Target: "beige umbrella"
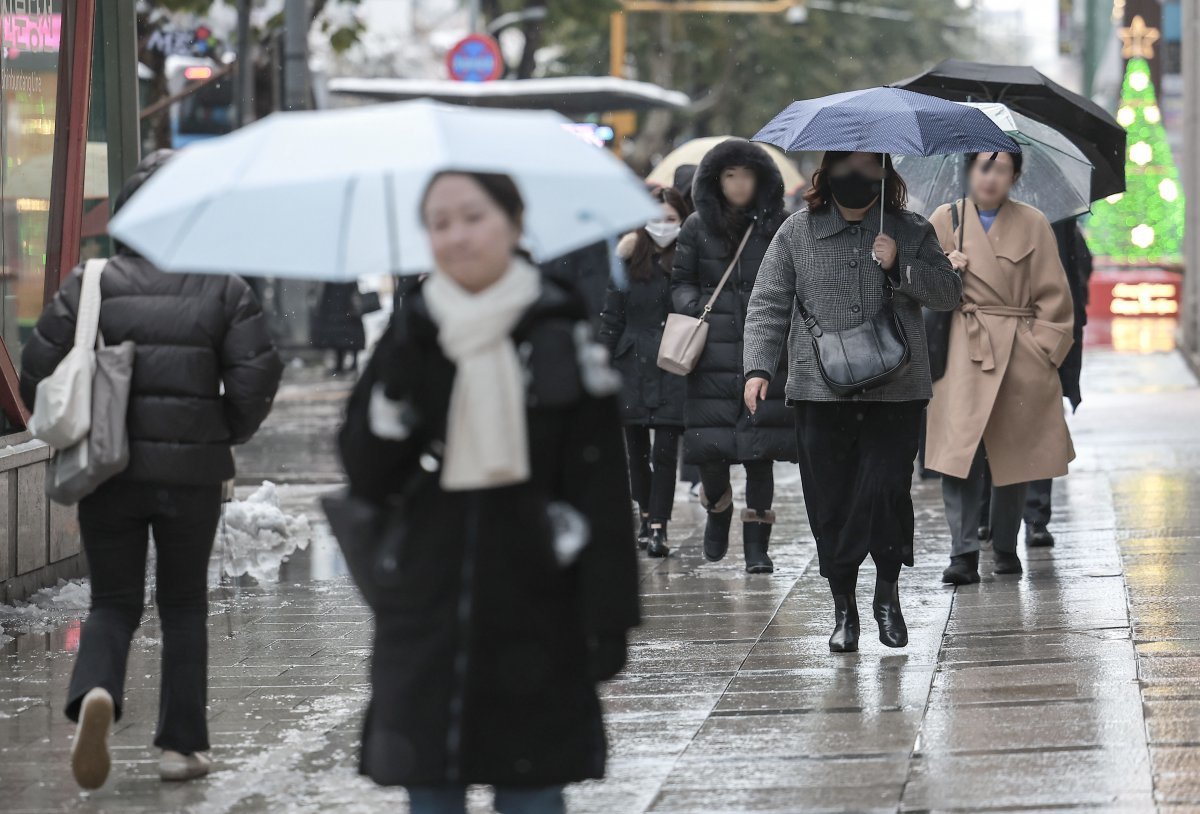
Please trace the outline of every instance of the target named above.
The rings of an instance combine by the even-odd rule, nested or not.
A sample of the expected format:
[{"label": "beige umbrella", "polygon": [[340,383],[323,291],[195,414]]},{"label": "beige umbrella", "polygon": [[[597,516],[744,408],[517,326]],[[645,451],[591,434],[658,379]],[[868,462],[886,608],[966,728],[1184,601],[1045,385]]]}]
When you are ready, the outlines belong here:
[{"label": "beige umbrella", "polygon": [[[734,137],[730,136],[715,136],[694,139],[685,143],[668,154],[647,177],[647,181],[662,186],[669,186],[673,185],[676,169],[681,166],[698,164],[705,155],[718,144]],[[768,152],[782,174],[786,194],[791,194],[805,185],[804,179],[794,164],[778,148],[764,144],[758,144]]]}]

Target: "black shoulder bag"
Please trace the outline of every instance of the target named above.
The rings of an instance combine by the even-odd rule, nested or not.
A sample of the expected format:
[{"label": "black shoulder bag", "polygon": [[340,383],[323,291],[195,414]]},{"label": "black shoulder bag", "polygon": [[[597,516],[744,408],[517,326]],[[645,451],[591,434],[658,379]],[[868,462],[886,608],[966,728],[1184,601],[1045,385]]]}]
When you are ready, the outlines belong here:
[{"label": "black shoulder bag", "polygon": [[853,396],[881,386],[899,377],[908,366],[911,355],[909,345],[902,326],[892,304],[894,289],[885,272],[883,302],[875,315],[858,326],[840,331],[824,331],[814,315],[810,314],[801,300],[797,297],[800,312],[811,335],[820,373],[828,387],[836,394],[842,396]]}]

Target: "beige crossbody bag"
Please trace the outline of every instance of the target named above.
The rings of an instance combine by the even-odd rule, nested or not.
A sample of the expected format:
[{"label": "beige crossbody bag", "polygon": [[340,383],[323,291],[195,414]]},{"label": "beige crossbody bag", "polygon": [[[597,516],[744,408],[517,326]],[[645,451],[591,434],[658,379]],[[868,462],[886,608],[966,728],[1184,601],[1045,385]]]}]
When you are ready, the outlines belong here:
[{"label": "beige crossbody bag", "polygon": [[728,267],[699,317],[675,313],[668,314],[657,358],[657,366],[670,373],[687,376],[694,370],[706,343],[709,327],[707,321],[708,316],[738,262],[755,224],[751,222]]}]

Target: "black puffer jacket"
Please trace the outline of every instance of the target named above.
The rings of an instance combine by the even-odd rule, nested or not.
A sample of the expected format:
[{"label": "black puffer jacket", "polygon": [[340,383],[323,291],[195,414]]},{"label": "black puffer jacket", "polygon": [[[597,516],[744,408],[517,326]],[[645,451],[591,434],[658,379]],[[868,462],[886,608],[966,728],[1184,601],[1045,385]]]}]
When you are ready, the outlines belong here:
[{"label": "black puffer jacket", "polygon": [[[382,785],[488,784],[545,787],[604,775],[606,744],[595,683],[620,669],[627,630],[638,623],[637,566],[623,438],[613,397],[589,394],[577,360],[578,327],[587,320],[581,300],[547,279],[541,295],[513,331],[526,370],[531,481],[503,488],[448,492],[421,467],[444,438],[455,367],[442,353],[421,289],[407,295],[351,398],[339,441],[352,492],[376,503],[408,491],[407,529],[395,584],[375,605],[375,643],[371,662],[372,696],[365,724],[360,770]],[[552,500],[569,503],[590,527],[590,540],[573,565],[561,568],[553,556],[547,506]],[[374,392],[406,404],[407,440],[384,440],[373,433],[368,410]]]},{"label": "black puffer jacket", "polygon": [[[165,274],[141,257],[126,252],[110,259],[101,279],[101,333],[109,346],[133,340],[136,352],[128,417],[130,464],[116,479],[182,485],[214,485],[235,475],[231,445],[247,442],[269,413],[283,369],[258,303],[248,285],[236,276]],[[39,381],[50,375],[72,347],[82,280],[82,266],[74,270],[44,312],[22,354],[21,396],[32,410]]]},{"label": "black puffer jacket", "polygon": [[[672,311],[670,269],[662,267],[663,254],[655,253],[650,260],[654,267],[650,279],[630,281],[626,291],[610,283],[601,319],[600,338],[609,350],[614,366],[622,376],[621,411],[626,425],[682,427],[687,384],[683,377],[666,372],[657,366],[657,356],[666,319]],[[634,237],[628,234],[618,246],[618,255],[628,262]]]},{"label": "black puffer jacket", "polygon": [[786,358],[779,361],[780,374],[772,378],[768,398],[753,416],[744,406],[743,333],[748,302],[765,252],[784,218],[782,174],[761,147],[740,139],[729,139],[710,150],[697,169],[693,189],[696,211],[686,220],[678,240],[672,278],[675,311],[699,317],[733,256],[744,228],[732,237],[723,212],[720,175],[729,166],[748,166],[757,176],[757,195],[751,213],[755,221],[753,232],[729,280],[711,310],[706,347],[694,371],[687,378],[684,449],[686,463],[728,462],[796,459],[794,420],[785,402]]}]

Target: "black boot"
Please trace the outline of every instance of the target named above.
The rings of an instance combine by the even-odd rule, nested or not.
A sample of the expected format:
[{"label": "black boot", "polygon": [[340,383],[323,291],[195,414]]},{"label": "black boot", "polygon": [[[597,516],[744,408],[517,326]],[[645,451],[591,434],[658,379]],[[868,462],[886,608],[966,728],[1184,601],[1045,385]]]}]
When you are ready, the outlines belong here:
[{"label": "black boot", "polygon": [[650,542],[651,534],[649,515],[641,515],[640,528],[637,536],[638,548],[645,550]]},{"label": "black boot", "polygon": [[1040,523],[1027,526],[1026,535],[1026,543],[1027,547],[1053,547],[1055,543],[1054,537],[1045,525]]},{"label": "black boot", "polygon": [[889,582],[877,577],[873,607],[874,616],[879,626],[880,641],[886,646],[893,648],[905,647],[908,643],[908,630],[901,609],[898,591],[898,582]]},{"label": "black boot", "polygon": [[652,523],[650,527],[651,534],[647,549],[648,556],[654,558],[666,558],[669,554],[670,550],[667,544],[667,527],[665,522],[660,523]]},{"label": "black boot", "polygon": [[1019,556],[1014,552],[1003,552],[997,550],[993,552],[993,573],[1001,575],[1019,575],[1023,573],[1023,567]]},{"label": "black boot", "polygon": [[859,635],[859,616],[855,597],[853,593],[838,595],[834,595],[835,627],[829,641],[830,651],[836,653],[846,653],[857,652]]},{"label": "black boot", "polygon": [[968,553],[951,557],[950,565],[943,571],[942,582],[947,584],[964,585],[977,583],[981,580],[978,569],[979,551]]},{"label": "black boot", "polygon": [[701,502],[707,511],[707,519],[703,541],[704,557],[711,562],[717,562],[724,558],[728,550],[730,530],[733,514],[732,502],[733,498],[732,489],[727,490],[725,494],[715,505],[710,503],[702,488],[700,495]]},{"label": "black boot", "polygon": [[745,564],[747,574],[768,574],[774,571],[773,563],[768,554],[769,542],[772,527],[776,517],[774,511],[761,511],[746,509],[742,514]]}]

